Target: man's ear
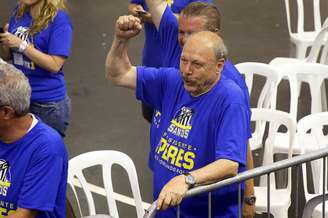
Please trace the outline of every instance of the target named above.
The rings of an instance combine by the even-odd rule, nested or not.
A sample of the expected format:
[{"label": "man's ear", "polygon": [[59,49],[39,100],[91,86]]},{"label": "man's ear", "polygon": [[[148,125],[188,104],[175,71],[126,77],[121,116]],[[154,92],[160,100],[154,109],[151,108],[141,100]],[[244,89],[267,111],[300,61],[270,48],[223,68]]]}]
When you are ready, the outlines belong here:
[{"label": "man's ear", "polygon": [[225,60],[224,58],[219,58],[221,59],[218,59],[216,64],[217,72],[220,73],[222,72],[220,71],[222,71],[224,66]]},{"label": "man's ear", "polygon": [[3,119],[8,120],[9,120],[15,117],[15,111],[12,107],[8,106],[3,106],[0,108],[0,112],[3,117]]}]

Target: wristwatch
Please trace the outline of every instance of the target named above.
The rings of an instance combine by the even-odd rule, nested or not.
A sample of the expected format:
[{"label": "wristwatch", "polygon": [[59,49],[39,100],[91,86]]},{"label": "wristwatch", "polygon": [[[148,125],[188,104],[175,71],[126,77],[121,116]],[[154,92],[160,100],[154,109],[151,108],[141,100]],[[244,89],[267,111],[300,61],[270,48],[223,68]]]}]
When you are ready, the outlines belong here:
[{"label": "wristwatch", "polygon": [[188,186],[188,190],[189,189],[193,188],[196,184],[196,180],[195,177],[188,172],[183,174],[185,175],[185,182]]},{"label": "wristwatch", "polygon": [[28,45],[27,41],[22,41],[19,46],[18,50],[21,54],[22,53],[27,49]]},{"label": "wristwatch", "polygon": [[254,195],[249,195],[251,196],[244,197],[244,202],[248,205],[252,206],[255,205],[256,200],[256,196]]}]

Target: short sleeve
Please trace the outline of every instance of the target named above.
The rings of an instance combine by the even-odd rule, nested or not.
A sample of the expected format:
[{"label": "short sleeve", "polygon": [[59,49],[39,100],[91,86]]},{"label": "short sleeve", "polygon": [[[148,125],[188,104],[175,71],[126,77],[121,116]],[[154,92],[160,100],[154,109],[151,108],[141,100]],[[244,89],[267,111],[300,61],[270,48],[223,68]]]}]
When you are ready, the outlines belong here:
[{"label": "short sleeve", "polygon": [[68,16],[66,12],[60,11],[59,11],[55,19],[54,20],[51,30],[48,49],[48,54],[53,55],[55,55],[67,57],[69,56],[72,42],[72,36],[73,32],[71,24]]},{"label": "short sleeve", "polygon": [[159,110],[161,107],[161,103],[160,98],[161,100],[163,95],[165,84],[164,74],[161,69],[153,68],[141,67],[137,67],[137,78],[136,97],[139,101],[140,100],[151,107]]},{"label": "short sleeve", "polygon": [[248,117],[247,110],[244,106],[239,104],[233,103],[226,108],[221,116],[220,120],[218,122],[219,124],[216,128],[216,144],[215,153],[216,159],[228,159],[239,163],[245,166],[246,164],[247,150],[248,128]]},{"label": "short sleeve", "polygon": [[43,211],[53,211],[56,201],[58,191],[62,175],[64,174],[64,159],[62,156],[54,154],[50,154],[46,151],[39,151],[37,155],[35,155],[33,161],[31,162],[27,172],[24,177],[23,186],[22,186],[18,201],[18,207],[22,208],[33,209]]},{"label": "short sleeve", "polygon": [[159,30],[160,41],[162,50],[163,64],[166,67],[178,67],[179,65],[179,59],[181,52],[181,48],[178,42],[178,35],[179,31],[178,26],[178,21],[174,14],[173,13],[170,7],[166,7],[160,23]]}]

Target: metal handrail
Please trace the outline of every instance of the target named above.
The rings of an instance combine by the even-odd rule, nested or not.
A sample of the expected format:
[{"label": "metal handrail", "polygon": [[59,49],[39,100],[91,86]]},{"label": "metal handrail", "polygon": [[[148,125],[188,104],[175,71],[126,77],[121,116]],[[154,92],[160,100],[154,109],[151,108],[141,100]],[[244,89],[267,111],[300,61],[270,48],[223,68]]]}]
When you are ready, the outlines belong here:
[{"label": "metal handrail", "polygon": [[[323,149],[317,150],[313,152],[301,155],[284,160],[278,161],[274,163],[259,167],[246,171],[235,176],[209,185],[199,186],[188,190],[184,198],[190,197],[214,190],[231,184],[236,183],[267,174],[283,169],[295,166],[314,160],[328,156],[328,147]],[[156,213],[156,209],[157,199],[146,211],[144,218],[153,218]]]}]

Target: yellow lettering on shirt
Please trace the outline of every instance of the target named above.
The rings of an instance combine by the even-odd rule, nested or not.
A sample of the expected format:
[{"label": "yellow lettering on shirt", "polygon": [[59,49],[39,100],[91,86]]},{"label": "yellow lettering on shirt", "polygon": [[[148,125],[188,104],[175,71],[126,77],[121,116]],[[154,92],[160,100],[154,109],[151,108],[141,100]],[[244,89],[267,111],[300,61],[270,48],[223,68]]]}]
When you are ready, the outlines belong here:
[{"label": "yellow lettering on shirt", "polygon": [[190,170],[193,169],[194,165],[194,160],[192,159],[195,159],[195,154],[192,152],[189,151],[185,153],[184,160],[187,163],[183,163],[183,167],[186,169]]},{"label": "yellow lettering on shirt", "polygon": [[[187,151],[187,152],[182,148],[186,148],[189,146],[184,146],[180,147],[169,144],[167,139],[163,138],[161,138],[160,142],[156,149],[156,153],[164,160],[167,162],[169,162],[173,165],[177,167],[182,168],[181,167],[187,170],[191,170],[194,166],[194,160],[196,157],[195,153],[191,151]],[[172,141],[174,145],[174,141],[170,140],[171,141]]]},{"label": "yellow lettering on shirt", "polygon": [[0,207],[0,218],[4,218],[5,216],[5,214],[7,210],[8,209]]},{"label": "yellow lettering on shirt", "polygon": [[181,161],[182,159],[183,161],[183,157],[184,151],[183,149],[179,149],[179,151],[176,159],[175,166],[180,167],[182,166]]},{"label": "yellow lettering on shirt", "polygon": [[156,151],[158,154],[163,151],[164,151],[168,144],[166,139],[163,138],[162,137],[160,142],[158,147],[157,145]]},{"label": "yellow lettering on shirt", "polygon": [[177,154],[179,150],[178,148],[172,145],[171,145],[168,150],[168,156],[167,154],[168,158],[168,162],[171,157],[171,164],[174,164],[176,157]]}]

